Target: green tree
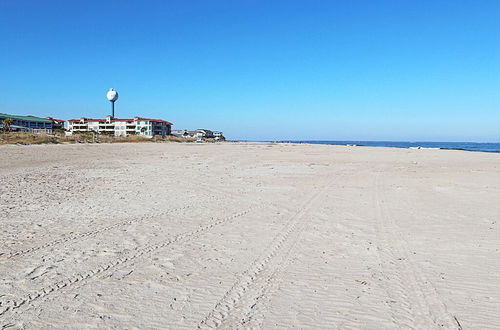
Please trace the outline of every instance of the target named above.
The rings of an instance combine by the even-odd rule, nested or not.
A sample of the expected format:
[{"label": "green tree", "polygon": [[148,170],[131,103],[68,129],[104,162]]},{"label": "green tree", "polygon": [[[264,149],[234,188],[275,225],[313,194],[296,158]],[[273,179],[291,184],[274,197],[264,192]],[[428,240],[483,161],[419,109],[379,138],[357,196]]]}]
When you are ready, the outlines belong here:
[{"label": "green tree", "polygon": [[7,132],[8,131],[10,131],[13,120],[10,118],[5,118],[3,121],[3,130]]}]

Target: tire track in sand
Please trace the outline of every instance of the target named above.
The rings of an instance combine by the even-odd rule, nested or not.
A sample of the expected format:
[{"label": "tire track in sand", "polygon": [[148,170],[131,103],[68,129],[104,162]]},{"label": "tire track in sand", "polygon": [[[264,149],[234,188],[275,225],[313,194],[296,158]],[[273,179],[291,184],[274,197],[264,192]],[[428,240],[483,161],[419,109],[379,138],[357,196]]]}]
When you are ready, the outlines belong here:
[{"label": "tire track in sand", "polygon": [[457,319],[448,312],[446,307],[433,285],[424,275],[420,268],[413,261],[399,227],[383,202],[383,194],[380,182],[380,173],[375,176],[375,206],[377,222],[376,229],[379,243],[378,252],[380,257],[383,279],[386,284],[386,290],[389,297],[388,305],[391,311],[393,322],[401,328],[418,329],[444,328],[449,329],[462,329]]},{"label": "tire track in sand", "polygon": [[258,208],[264,207],[267,204],[262,204],[258,206],[254,206],[226,217],[221,218],[206,225],[201,226],[194,230],[185,232],[174,236],[164,241],[146,246],[138,249],[131,255],[118,258],[106,264],[87,271],[76,274],[64,280],[48,285],[28,294],[23,298],[18,299],[0,300],[0,317],[9,311],[13,311],[23,306],[27,306],[35,301],[57,292],[65,288],[69,288],[86,280],[94,278],[98,275],[111,269],[147,254],[176,243],[182,242],[193,238],[200,234],[207,232],[216,227],[222,225],[245,215]]},{"label": "tire track in sand", "polygon": [[[0,253],[0,257],[8,259],[28,254],[40,250],[64,243],[71,241],[78,241],[85,238],[100,234],[113,229],[125,226],[148,219],[150,219],[191,208],[191,205],[186,205],[181,207],[169,209],[155,214],[130,219],[97,229],[81,233],[71,234],[65,237],[47,242],[47,243],[27,249],[15,251],[7,254],[3,253]],[[203,184],[202,185],[205,189],[215,194],[215,193],[222,194],[214,189]],[[228,193],[223,192],[229,197],[231,197],[231,203],[235,200],[243,200],[243,198],[238,199]],[[276,207],[273,203],[261,201],[254,201],[256,205],[263,203],[267,203],[268,205]]]},{"label": "tire track in sand", "polygon": [[253,309],[262,299],[266,298],[269,291],[269,287],[273,285],[273,278],[279,274],[284,265],[289,258],[291,251],[299,239],[302,231],[307,224],[304,220],[304,216],[308,213],[322,194],[330,185],[326,185],[322,190],[315,192],[293,216],[289,220],[281,231],[259,257],[250,266],[233,285],[222,297],[208,314],[198,325],[198,329],[206,329],[217,328],[223,326],[225,322],[232,323],[228,325],[231,329],[237,327],[242,319],[239,314],[247,315],[248,311]]},{"label": "tire track in sand", "polygon": [[93,230],[81,233],[74,234],[58,239],[50,241],[44,244],[27,249],[15,251],[6,255],[5,258],[10,259],[15,257],[24,255],[43,249],[68,242],[73,241],[78,241],[85,238],[100,234],[113,229],[125,226],[148,219],[156,218],[157,217],[187,209],[191,207],[190,205],[180,207],[171,209],[151,215],[134,218],[103,227]]},{"label": "tire track in sand", "polygon": [[[81,233],[71,234],[65,237],[47,242],[41,245],[21,250],[10,252],[8,253],[0,251],[0,257],[8,259],[28,254],[40,250],[64,243],[71,241],[78,241],[87,237],[90,237],[110,230],[128,225],[145,220],[163,216],[164,215],[191,208],[191,205],[186,205],[181,207],[170,209],[159,213],[127,220],[94,230]],[[208,191],[215,195],[222,195],[226,197],[230,197],[232,203],[235,200],[247,201],[247,199],[243,197],[236,197],[229,192],[222,191],[218,190],[207,184],[199,182],[195,185],[187,181],[182,182],[182,186],[187,187],[192,187],[192,189],[197,189],[201,186],[204,191]],[[129,164],[121,160],[116,160],[121,164],[128,168],[132,168]],[[256,204],[267,203],[263,201],[255,201]],[[267,204],[273,205],[271,202]]]}]

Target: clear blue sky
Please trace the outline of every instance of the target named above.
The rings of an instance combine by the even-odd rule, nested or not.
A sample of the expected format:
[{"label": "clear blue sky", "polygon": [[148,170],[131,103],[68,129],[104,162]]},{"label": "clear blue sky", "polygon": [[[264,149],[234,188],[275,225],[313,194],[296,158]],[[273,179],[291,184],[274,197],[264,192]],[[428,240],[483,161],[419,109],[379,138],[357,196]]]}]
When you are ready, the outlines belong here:
[{"label": "clear blue sky", "polygon": [[144,116],[161,118],[174,122],[174,128],[208,128],[224,131],[229,138],[265,140],[284,139],[441,141],[500,141],[500,0],[477,0],[309,1],[237,0],[219,1],[50,1],[0,0],[0,112],[69,118],[103,117],[111,111],[104,93],[113,86],[121,94],[116,106],[116,117]]}]

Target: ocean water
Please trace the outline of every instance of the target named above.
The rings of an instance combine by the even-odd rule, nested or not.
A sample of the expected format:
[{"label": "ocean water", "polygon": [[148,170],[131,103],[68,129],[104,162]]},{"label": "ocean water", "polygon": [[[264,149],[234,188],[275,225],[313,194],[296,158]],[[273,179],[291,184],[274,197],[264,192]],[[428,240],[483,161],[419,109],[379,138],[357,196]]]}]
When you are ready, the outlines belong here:
[{"label": "ocean water", "polygon": [[408,148],[435,149],[439,149],[460,150],[482,152],[500,152],[500,143],[487,143],[465,142],[415,142],[393,141],[316,141],[318,140],[308,141],[278,141],[276,142],[289,143],[325,144],[328,145],[352,145],[361,146],[384,147]]}]

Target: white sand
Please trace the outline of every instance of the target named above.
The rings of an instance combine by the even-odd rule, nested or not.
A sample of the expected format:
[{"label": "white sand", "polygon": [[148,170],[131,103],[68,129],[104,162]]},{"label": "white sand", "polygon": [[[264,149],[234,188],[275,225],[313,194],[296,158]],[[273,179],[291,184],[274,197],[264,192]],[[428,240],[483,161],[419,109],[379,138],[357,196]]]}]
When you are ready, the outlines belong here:
[{"label": "white sand", "polygon": [[228,143],[219,145],[151,144],[0,146],[0,314],[0,325],[16,328],[113,328],[117,329],[194,328],[400,329],[500,329],[500,154],[453,151],[327,146]]}]

